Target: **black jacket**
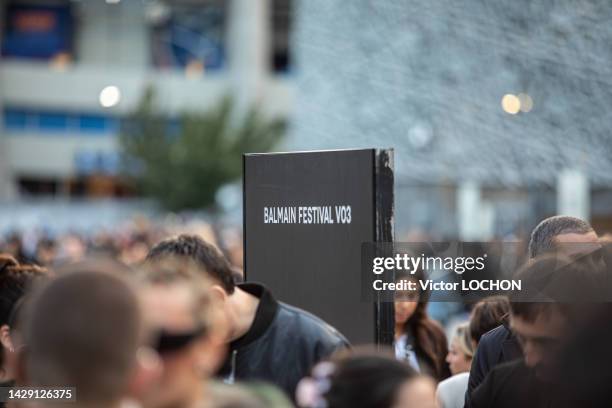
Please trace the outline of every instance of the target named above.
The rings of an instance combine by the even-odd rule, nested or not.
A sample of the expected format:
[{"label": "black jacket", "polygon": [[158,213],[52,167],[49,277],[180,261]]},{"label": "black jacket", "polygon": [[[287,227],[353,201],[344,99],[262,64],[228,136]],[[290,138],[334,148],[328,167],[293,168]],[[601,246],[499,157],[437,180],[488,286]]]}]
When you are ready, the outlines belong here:
[{"label": "black jacket", "polygon": [[522,352],[519,343],[508,327],[506,323],[484,334],[481,338],[472,362],[471,367],[466,395],[466,399],[465,408],[470,407],[470,399],[473,392],[483,381],[489,372],[496,366],[502,363],[511,361],[522,357]]},{"label": "black jacket", "polygon": [[571,406],[566,403],[560,395],[558,387],[553,384],[540,381],[536,376],[534,370],[525,366],[523,358],[512,362],[502,364],[492,369],[483,382],[473,392],[470,403],[472,408],[488,408],[492,407],[499,408],[558,408]]},{"label": "black jacket", "polygon": [[264,286],[252,283],[238,285],[242,289],[260,299],[252,327],[244,336],[230,343],[228,358],[219,374],[228,384],[238,380],[255,380],[266,381],[278,386],[294,399],[296,385],[303,377],[308,376],[313,365],[332,354],[336,350],[349,346],[348,340],[334,328],[317,317],[301,309],[276,301],[271,294]]}]

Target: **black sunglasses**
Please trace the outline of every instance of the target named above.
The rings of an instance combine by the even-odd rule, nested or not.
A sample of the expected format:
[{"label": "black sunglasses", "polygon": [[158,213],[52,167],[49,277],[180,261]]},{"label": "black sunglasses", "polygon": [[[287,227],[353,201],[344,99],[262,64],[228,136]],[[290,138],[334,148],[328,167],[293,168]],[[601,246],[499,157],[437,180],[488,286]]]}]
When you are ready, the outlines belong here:
[{"label": "black sunglasses", "polygon": [[166,354],[178,351],[189,345],[190,343],[206,334],[207,331],[205,326],[200,326],[190,331],[182,332],[172,332],[162,329],[158,332],[157,339],[153,348],[160,354]]}]

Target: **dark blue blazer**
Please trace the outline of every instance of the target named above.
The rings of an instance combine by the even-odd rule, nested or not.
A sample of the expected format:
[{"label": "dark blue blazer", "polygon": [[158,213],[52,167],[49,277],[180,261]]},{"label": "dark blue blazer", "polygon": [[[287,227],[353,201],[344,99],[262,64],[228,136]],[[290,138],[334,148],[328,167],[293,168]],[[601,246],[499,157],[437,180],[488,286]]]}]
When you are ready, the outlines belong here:
[{"label": "dark blue blazer", "polygon": [[505,325],[500,325],[482,336],[472,362],[466,395],[465,408],[470,408],[470,398],[471,394],[483,381],[489,372],[497,365],[514,360],[522,357],[522,352],[518,341],[509,328]]}]

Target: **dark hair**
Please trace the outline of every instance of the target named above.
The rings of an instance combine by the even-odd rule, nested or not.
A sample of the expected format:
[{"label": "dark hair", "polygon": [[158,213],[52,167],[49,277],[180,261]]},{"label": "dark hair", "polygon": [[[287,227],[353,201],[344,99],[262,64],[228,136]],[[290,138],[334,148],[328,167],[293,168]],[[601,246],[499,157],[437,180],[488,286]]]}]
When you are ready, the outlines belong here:
[{"label": "dark hair", "polygon": [[580,290],[590,291],[586,281],[589,271],[584,271],[584,263],[577,261],[573,261],[563,256],[548,254],[531,260],[521,267],[514,278],[522,282],[522,290],[511,294],[510,298],[511,312],[513,316],[521,317],[525,321],[533,322],[543,316],[547,316],[556,311],[559,311],[568,318],[572,310],[567,301],[572,299],[572,294],[575,290],[575,282],[580,282],[581,277],[585,277],[584,285]]},{"label": "dark hair", "polygon": [[19,264],[11,255],[0,254],[0,326],[8,324],[11,314],[15,305],[25,294],[35,279],[46,274],[44,269],[34,265]]},{"label": "dark hair", "polygon": [[554,238],[559,235],[571,233],[585,234],[594,230],[589,223],[581,219],[575,217],[559,215],[547,218],[540,222],[532,231],[528,247],[529,258],[533,258],[550,251],[554,248]]},{"label": "dark hair", "polygon": [[[27,265],[19,264],[17,260],[10,255],[0,254],[0,326],[7,325],[13,330],[17,314],[17,309],[21,301],[37,279],[47,275],[44,269],[34,265]],[[0,368],[4,363],[4,353],[0,349]]]},{"label": "dark hair", "polygon": [[222,286],[228,294],[233,294],[235,287],[235,283],[233,277],[233,270],[227,259],[223,256],[219,250],[196,235],[188,235],[184,234],[174,238],[168,239],[160,242],[151,249],[147,255],[146,262],[155,262],[166,259],[186,258],[194,262],[198,268],[205,272]]},{"label": "dark hair", "polygon": [[[448,344],[446,336],[443,329],[439,323],[429,317],[427,311],[427,307],[429,295],[428,291],[420,290],[419,299],[415,310],[411,317],[407,320],[404,326],[405,331],[411,330],[415,338],[414,348],[417,353],[421,353],[431,365],[434,371],[433,376],[439,381],[444,379],[450,376],[449,368],[445,360],[448,350]],[[417,271],[412,275],[405,275],[401,273],[396,274],[396,279],[424,279],[423,271]]]},{"label": "dark hair", "polygon": [[22,330],[28,349],[25,358],[25,362],[29,380],[32,386],[43,386],[72,385],[78,390],[78,399],[84,403],[114,404],[122,397],[141,338],[141,317],[140,308],[136,295],[126,282],[114,273],[129,272],[115,268],[106,272],[94,268],[88,269],[86,263],[80,269],[72,266],[70,271],[53,280],[33,294],[26,307]]},{"label": "dark hair", "polygon": [[476,303],[472,311],[469,326],[470,335],[472,340],[477,343],[479,342],[483,334],[497,327],[503,323],[503,319],[510,313],[510,304],[508,298],[505,296],[491,296],[483,299]]},{"label": "dark hair", "polygon": [[392,356],[374,351],[363,351],[359,352],[352,352],[334,360],[334,370],[330,377],[330,388],[324,395],[328,408],[373,408],[392,407],[397,397],[399,389],[405,381],[419,376],[408,364],[395,360]]}]

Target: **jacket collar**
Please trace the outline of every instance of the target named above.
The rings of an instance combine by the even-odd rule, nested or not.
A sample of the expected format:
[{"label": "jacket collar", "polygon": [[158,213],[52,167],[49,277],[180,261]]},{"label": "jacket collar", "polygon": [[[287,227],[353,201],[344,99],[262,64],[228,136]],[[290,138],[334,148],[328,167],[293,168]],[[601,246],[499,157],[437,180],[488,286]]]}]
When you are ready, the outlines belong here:
[{"label": "jacket collar", "polygon": [[241,283],[237,287],[258,298],[259,302],[252,325],[248,331],[241,337],[235,340],[230,343],[230,349],[235,349],[244,347],[258,339],[268,330],[274,319],[278,310],[279,304],[268,289],[264,285],[256,283]]},{"label": "jacket collar", "polygon": [[505,313],[501,318],[501,324],[511,333],[512,333],[510,319],[510,313]]},{"label": "jacket collar", "polygon": [[502,317],[502,325],[507,329],[507,334],[502,344],[502,354],[504,361],[509,361],[521,358],[523,354],[519,343],[511,328],[510,321],[510,317],[509,313]]}]

